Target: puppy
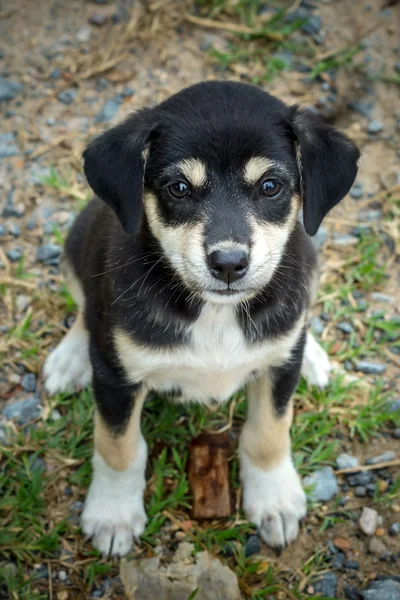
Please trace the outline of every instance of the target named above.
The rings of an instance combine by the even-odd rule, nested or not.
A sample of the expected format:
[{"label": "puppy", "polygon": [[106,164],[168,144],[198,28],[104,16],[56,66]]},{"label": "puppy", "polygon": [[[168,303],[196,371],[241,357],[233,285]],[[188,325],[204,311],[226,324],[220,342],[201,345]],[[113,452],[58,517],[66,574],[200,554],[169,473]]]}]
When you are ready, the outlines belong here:
[{"label": "puppy", "polygon": [[148,390],[202,403],[227,401],[240,387],[247,387],[248,417],[241,435],[239,448],[244,512],[258,526],[263,540],[272,547],[282,547],[297,538],[299,521],[306,515],[306,498],[291,459],[290,432],[293,411],[291,400],[302,370],[312,384],[326,385],[330,366],[325,353],[307,331],[309,308],[316,291],[317,261],[311,240],[325,215],[347,194],[356,176],[359,151],[348,138],[298,106],[290,107],[258,88],[233,82],[206,82],[187,88],[155,107],[143,109],[94,140],[83,153],[86,178],[97,196],[79,215],[65,244],[65,278],[80,311],[70,331],[48,358],[44,368],[47,391],[52,394],[92,383],[96,405],[92,480],[82,517],[82,528],[97,549],[106,554],[124,555],[145,529],[146,517],[143,501],[147,447],[140,428],[141,412]]}]

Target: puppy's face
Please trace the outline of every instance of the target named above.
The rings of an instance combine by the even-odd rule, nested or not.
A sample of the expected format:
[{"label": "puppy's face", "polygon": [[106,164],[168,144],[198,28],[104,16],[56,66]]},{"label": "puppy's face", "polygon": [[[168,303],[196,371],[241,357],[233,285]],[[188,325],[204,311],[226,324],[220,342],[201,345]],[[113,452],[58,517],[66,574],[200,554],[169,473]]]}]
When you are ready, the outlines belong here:
[{"label": "puppy's face", "polygon": [[283,255],[287,241],[295,226],[300,208],[303,207],[305,229],[313,236],[323,217],[349,190],[356,176],[358,151],[346,137],[297,107],[290,108],[258,88],[230,82],[211,82],[187,88],[154,109],[147,109],[100,137],[85,152],[85,172],[95,192],[115,210],[125,230],[137,234],[146,219],[151,233],[159,242],[167,259],[189,288],[208,300],[225,303],[243,301],[257,294],[271,279]]}]

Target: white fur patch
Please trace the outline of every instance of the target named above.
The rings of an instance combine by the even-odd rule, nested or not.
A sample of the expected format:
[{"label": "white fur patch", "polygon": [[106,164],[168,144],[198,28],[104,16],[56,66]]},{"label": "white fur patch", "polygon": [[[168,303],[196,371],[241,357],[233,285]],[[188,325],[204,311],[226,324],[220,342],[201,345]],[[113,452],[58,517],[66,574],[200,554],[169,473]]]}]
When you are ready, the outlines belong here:
[{"label": "white fur patch", "polygon": [[134,382],[145,381],[147,387],[161,392],[180,389],[185,399],[207,403],[211,399],[225,401],[251,378],[273,366],[279,366],[289,359],[292,349],[300,334],[304,319],[300,319],[289,333],[276,339],[254,344],[248,343],[237,321],[235,306],[206,303],[203,308],[199,317],[190,329],[188,342],[174,349],[152,349],[135,344],[128,334],[121,331],[116,332],[115,341],[120,360],[125,369],[129,381]]},{"label": "white fur patch", "polygon": [[147,447],[143,437],[141,436],[137,457],[130,467],[124,471],[117,471],[109,467],[99,453],[95,452],[93,458],[93,479],[89,490],[81,520],[82,528],[87,537],[92,538],[93,545],[104,555],[124,555],[129,551],[132,545],[133,538],[138,538],[143,533],[147,518],[144,507],[143,496],[145,485],[145,469],[147,457]]},{"label": "white fur patch", "polygon": [[246,454],[241,450],[240,457],[241,468],[240,472],[243,485],[243,508],[248,519],[257,525],[262,538],[271,547],[283,547],[291,542],[297,537],[299,529],[299,521],[306,515],[306,497],[299,476],[296,471],[290,456],[286,457],[279,466],[270,470],[263,470],[253,464]]},{"label": "white fur patch", "polygon": [[307,380],[310,385],[314,385],[324,389],[329,384],[330,365],[328,356],[325,351],[315,339],[309,331],[307,336],[302,365],[301,373]]},{"label": "white fur patch", "polygon": [[78,317],[66,335],[54,350],[50,354],[45,363],[43,371],[45,379],[45,387],[50,396],[61,392],[70,391],[86,387],[90,382],[92,378],[92,369],[89,356],[89,337],[86,328],[84,327],[82,315],[78,313]]}]

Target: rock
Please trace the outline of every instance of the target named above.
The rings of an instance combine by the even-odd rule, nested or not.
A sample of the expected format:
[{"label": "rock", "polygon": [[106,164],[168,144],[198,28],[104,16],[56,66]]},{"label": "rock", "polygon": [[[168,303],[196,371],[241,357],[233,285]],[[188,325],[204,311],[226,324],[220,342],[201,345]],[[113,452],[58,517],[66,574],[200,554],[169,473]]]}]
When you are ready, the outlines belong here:
[{"label": "rock", "polygon": [[60,412],[56,409],[54,409],[51,414],[51,417],[53,421],[56,421],[62,418],[62,416]]},{"label": "rock", "polygon": [[393,296],[382,293],[376,292],[375,292],[371,294],[371,299],[374,301],[384,303],[388,303],[392,304],[396,302],[396,298]]},{"label": "rock", "polygon": [[259,552],[261,549],[261,545],[259,540],[257,536],[255,535],[251,535],[247,540],[245,544],[244,553],[245,551],[245,557],[248,557]]},{"label": "rock", "polygon": [[383,462],[388,462],[393,460],[397,457],[393,451],[387,451],[375,457],[370,458],[365,461],[367,465],[374,465]]},{"label": "rock", "polygon": [[396,522],[392,524],[389,529],[388,532],[390,536],[394,537],[400,534],[400,522]]},{"label": "rock", "polygon": [[346,553],[350,550],[351,546],[351,544],[349,540],[344,538],[336,538],[333,540],[334,546],[343,552]]},{"label": "rock", "polygon": [[313,15],[308,18],[307,22],[302,25],[301,29],[304,34],[308,35],[312,35],[320,33],[322,21],[321,23],[321,17],[317,15]]},{"label": "rock", "polygon": [[61,79],[62,73],[61,69],[57,67],[50,73],[49,78],[55,80]]},{"label": "rock", "polygon": [[345,554],[342,552],[338,552],[334,557],[333,561],[332,562],[332,568],[337,569],[341,569],[344,564],[345,558]]},{"label": "rock", "polygon": [[46,125],[50,127],[54,126],[56,123],[56,119],[53,117],[51,117],[46,120]]},{"label": "rock", "polygon": [[383,581],[373,581],[365,591],[361,592],[361,598],[364,600],[400,600],[400,583],[393,580],[388,579]]},{"label": "rock", "polygon": [[344,590],[345,598],[348,600],[359,600],[360,596],[358,591],[354,586],[348,585],[350,586],[345,586],[343,592]]},{"label": "rock", "polygon": [[135,89],[130,87],[125,87],[122,91],[121,93],[121,97],[124,98],[128,98],[132,97],[135,93]]},{"label": "rock", "polygon": [[241,596],[236,575],[233,571],[212,556],[206,551],[200,552],[192,559],[194,545],[183,541],[178,548],[170,564],[166,565],[161,564],[159,557],[135,560],[129,562],[123,561],[120,568],[121,578],[125,588],[125,596],[130,597],[136,597],[141,600],[168,600],[172,598],[176,600],[187,600],[197,588],[196,600],[227,600],[239,600]]},{"label": "rock", "polygon": [[7,79],[3,77],[0,77],[0,103],[6,101],[14,99],[17,95],[21,94],[24,86],[20,83],[14,80]]},{"label": "rock", "polygon": [[58,576],[60,581],[65,581],[67,578],[67,572],[63,570],[61,570],[60,572],[59,570]]},{"label": "rock", "polygon": [[92,31],[90,27],[84,27],[80,29],[76,33],[75,37],[77,41],[81,43],[85,43],[89,42],[90,39],[92,34]]},{"label": "rock", "polygon": [[351,560],[346,560],[344,563],[344,568],[348,570],[359,570],[359,564],[357,561]]},{"label": "rock", "polygon": [[35,392],[36,388],[36,378],[34,374],[32,373],[28,373],[23,376],[21,381],[21,385],[24,390],[28,392]]},{"label": "rock", "polygon": [[400,439],[400,427],[398,428],[397,428],[393,431],[392,436],[395,439]]},{"label": "rock", "polygon": [[375,363],[363,360],[356,363],[355,368],[356,371],[360,371],[366,374],[371,374],[378,375],[383,373],[387,370],[387,365]]},{"label": "rock", "polygon": [[348,103],[348,107],[356,112],[357,112],[363,116],[369,118],[371,111],[373,107],[373,103],[371,102],[359,100],[355,100]]},{"label": "rock", "polygon": [[367,535],[372,536],[375,532],[377,528],[378,522],[378,514],[376,510],[366,507],[364,507],[359,521],[359,525],[361,530]]},{"label": "rock", "polygon": [[115,96],[115,97],[105,102],[102,108],[96,116],[95,119],[95,123],[101,123],[110,121],[114,118],[118,111],[121,104],[122,100],[120,96]]},{"label": "rock", "polygon": [[23,312],[27,309],[31,302],[31,297],[23,294],[19,294],[16,299],[16,306],[17,310],[19,313]]},{"label": "rock", "polygon": [[314,592],[316,595],[320,595],[326,598],[336,598],[337,579],[336,574],[331,572],[327,572],[316,581],[313,585]]},{"label": "rock", "polygon": [[8,226],[8,233],[12,235],[14,238],[18,238],[19,237],[21,233],[21,229],[19,225],[14,223],[10,223]]},{"label": "rock", "polygon": [[25,211],[23,205],[16,205],[14,201],[14,191],[13,189],[8,192],[6,201],[1,214],[3,218],[14,217],[19,218],[23,216]]},{"label": "rock", "polygon": [[82,511],[84,507],[84,503],[80,501],[76,501],[71,504],[70,509],[71,512],[78,513]]},{"label": "rock", "polygon": [[313,316],[310,323],[313,333],[317,335],[321,335],[324,329],[324,326],[322,320],[317,316]]},{"label": "rock", "polygon": [[371,210],[365,211],[361,211],[357,214],[361,222],[362,221],[372,222],[381,220],[382,216],[382,211],[379,209],[373,209]]},{"label": "rock", "polygon": [[400,411],[400,399],[395,399],[390,401],[389,401],[387,405],[386,410],[389,413],[395,413],[399,411]]},{"label": "rock", "polygon": [[338,323],[336,327],[341,331],[346,334],[350,334],[354,331],[353,326],[349,323],[345,321],[341,321],[343,322]]},{"label": "rock", "polygon": [[71,105],[76,98],[77,94],[77,90],[74,88],[69,88],[62,91],[58,94],[57,99],[62,103],[68,106]]},{"label": "rock", "polygon": [[334,234],[332,242],[332,245],[338,247],[338,246],[342,247],[353,246],[358,244],[358,238],[359,237],[348,234]]},{"label": "rock", "polygon": [[354,487],[359,485],[364,486],[368,485],[372,480],[373,479],[373,475],[371,471],[360,471],[362,472],[352,475],[348,475],[347,480],[350,486]]},{"label": "rock", "polygon": [[325,467],[316,471],[304,479],[304,486],[313,486],[313,488],[309,494],[311,499],[315,502],[326,502],[333,498],[338,492],[337,480],[331,467]]},{"label": "rock", "polygon": [[6,158],[18,155],[19,153],[19,149],[15,142],[15,135],[12,133],[7,133],[3,134],[0,134],[0,158]]},{"label": "rock", "polygon": [[318,231],[312,239],[314,244],[317,249],[320,249],[326,242],[328,237],[328,233],[327,229],[323,224],[318,230]]},{"label": "rock", "polygon": [[338,469],[344,469],[358,467],[360,463],[358,458],[354,456],[348,454],[342,453],[337,457],[336,462]]},{"label": "rock", "polygon": [[101,27],[105,25],[107,21],[107,15],[106,15],[102,13],[92,13],[89,17],[89,23],[98,27]]},{"label": "rock", "polygon": [[383,124],[378,120],[373,120],[369,122],[368,127],[368,133],[373,134],[375,134],[380,133],[383,129]]},{"label": "rock", "polygon": [[7,252],[7,256],[11,262],[16,262],[20,260],[23,255],[22,249],[19,247],[17,247],[8,251]]},{"label": "rock", "polygon": [[386,546],[385,545],[380,539],[376,537],[372,537],[369,543],[368,548],[370,553],[380,555],[384,554],[387,550]]},{"label": "rock", "polygon": [[350,197],[352,197],[354,199],[358,199],[362,198],[363,194],[363,187],[362,183],[359,182],[354,184],[349,193]]},{"label": "rock", "polygon": [[33,395],[25,399],[23,399],[7,403],[5,407],[2,411],[3,416],[8,420],[16,420],[19,425],[24,425],[40,416],[41,410],[40,399],[38,395]]},{"label": "rock", "polygon": [[355,495],[358,497],[365,497],[367,493],[367,491],[366,487],[362,486],[357,486],[355,489]]},{"label": "rock", "polygon": [[36,262],[42,262],[48,265],[58,265],[60,261],[60,258],[62,250],[61,246],[54,244],[48,243],[50,244],[45,244],[40,246],[37,251],[36,256]]}]

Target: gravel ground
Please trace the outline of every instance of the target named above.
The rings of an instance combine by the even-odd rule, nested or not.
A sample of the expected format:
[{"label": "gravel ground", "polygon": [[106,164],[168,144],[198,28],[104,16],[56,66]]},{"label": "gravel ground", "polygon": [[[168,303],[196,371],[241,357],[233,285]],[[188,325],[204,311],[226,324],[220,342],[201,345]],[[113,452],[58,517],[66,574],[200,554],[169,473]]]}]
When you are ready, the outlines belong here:
[{"label": "gravel ground", "polygon": [[[190,497],[175,486],[177,477],[185,479],[185,465],[170,457],[172,446],[183,452],[192,434],[228,424],[234,443],[243,419],[243,397],[238,395],[232,420],[227,410],[220,416],[195,409],[187,415],[175,407],[167,414],[157,399],[149,407],[148,426],[151,433],[152,419],[169,423],[159,435],[151,434],[147,502],[154,527],[146,531],[144,542],[135,548],[135,556],[144,559],[158,554],[166,562],[182,540],[194,542],[196,551],[205,548],[236,572],[243,598],[297,598],[400,599],[400,267],[400,166],[399,47],[400,5],[359,1],[294,2],[285,18],[280,17],[265,36],[236,36],[225,24],[258,29],[286,3],[221,1],[113,2],[3,0],[0,9],[0,356],[0,451],[3,460],[0,478],[0,513],[4,526],[0,534],[0,598],[125,598],[118,566],[99,559],[79,533],[78,520],[88,483],[91,440],[91,392],[72,397],[46,398],[40,374],[45,356],[74,320],[74,305],[59,275],[63,241],[73,219],[91,196],[82,174],[80,156],[87,141],[139,107],[160,101],[182,87],[201,80],[220,78],[255,82],[290,103],[305,103],[351,135],[361,147],[363,156],[359,176],[347,199],[330,214],[314,239],[321,252],[321,290],[310,327],[329,351],[334,369],[330,388],[323,394],[301,382],[296,398],[295,455],[309,493],[311,508],[299,540],[279,557],[261,543],[254,529],[235,514],[229,522],[196,523],[190,519]],[[223,20],[223,28],[206,28],[203,18]],[[160,494],[173,495],[170,503],[157,508]],[[184,422],[195,423],[185,437],[178,432]],[[233,490],[239,502],[240,489],[236,481]]]}]

